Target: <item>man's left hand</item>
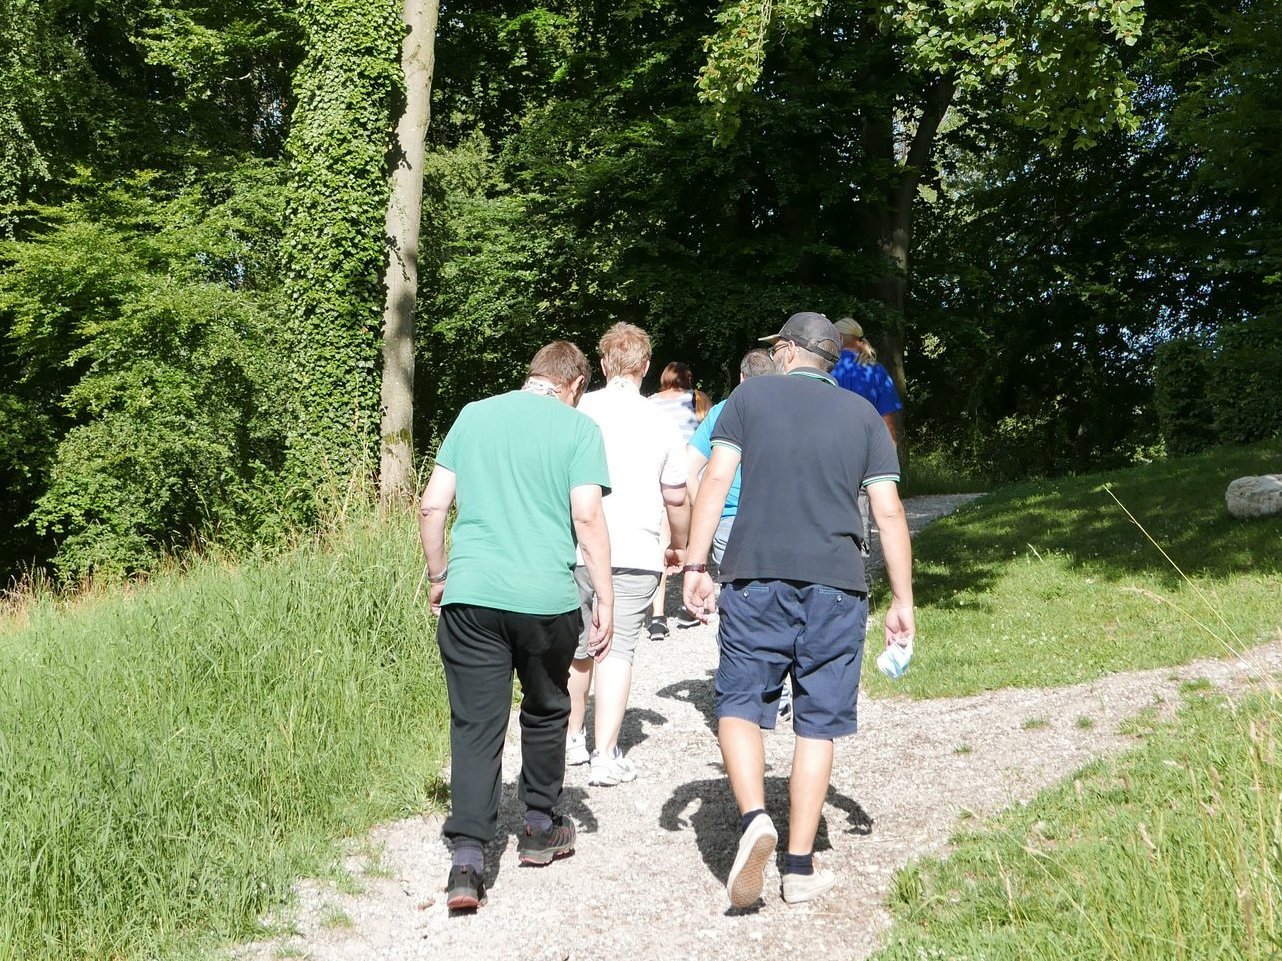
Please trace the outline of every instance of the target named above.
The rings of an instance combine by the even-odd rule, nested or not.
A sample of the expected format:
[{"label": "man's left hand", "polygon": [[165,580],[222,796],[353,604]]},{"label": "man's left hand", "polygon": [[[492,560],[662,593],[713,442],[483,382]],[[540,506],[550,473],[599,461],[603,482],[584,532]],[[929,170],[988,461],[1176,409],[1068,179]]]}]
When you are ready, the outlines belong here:
[{"label": "man's left hand", "polygon": [[437,584],[431,584],[429,591],[429,604],[431,612],[434,616],[439,616],[441,611],[441,603],[445,589],[445,582]]},{"label": "man's left hand", "polygon": [[915,614],[913,606],[897,607],[892,604],[885,615],[885,640],[887,648],[896,643],[904,647],[914,640],[916,631],[915,626]]}]

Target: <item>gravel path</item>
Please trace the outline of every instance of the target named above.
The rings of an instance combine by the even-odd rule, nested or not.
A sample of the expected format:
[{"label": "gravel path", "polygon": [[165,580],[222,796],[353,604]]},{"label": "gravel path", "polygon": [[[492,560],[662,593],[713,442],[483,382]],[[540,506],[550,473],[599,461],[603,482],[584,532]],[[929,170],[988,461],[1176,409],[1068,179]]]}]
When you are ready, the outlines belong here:
[{"label": "gravel path", "polygon": [[[678,632],[662,643],[644,643],[637,655],[634,689],[620,742],[641,773],[634,783],[608,788],[588,786],[586,766],[567,769],[564,809],[580,824],[579,848],[573,857],[541,869],[517,867],[514,836],[501,837],[488,851],[490,902],[473,916],[448,917],[441,893],[449,862],[438,816],[405,820],[375,829],[369,842],[377,857],[354,856],[348,864],[363,893],[342,893],[329,883],[301,882],[291,937],[238,948],[236,956],[250,961],[303,956],[319,960],[471,958],[595,961],[825,957],[860,960],[877,948],[890,922],[885,903],[894,872],[914,859],[943,852],[962,812],[982,817],[1033,796],[1103,754],[1115,753],[1133,743],[1118,732],[1120,723],[1148,705],[1177,701],[1180,681],[1201,676],[1228,687],[1282,671],[1282,636],[1242,660],[1201,662],[1180,668],[1120,674],[1068,688],[1003,690],[954,700],[860,699],[860,735],[840,742],[816,850],[840,877],[835,891],[817,902],[790,908],[778,896],[777,871],[768,870],[764,906],[744,912],[729,910],[724,887],[738,837],[738,814],[724,777],[714,732],[712,680],[716,659],[714,623]],[[786,845],[787,784],[793,739],[787,724],[766,736],[768,805]],[[507,755],[501,825],[513,832],[522,818],[512,779],[519,766],[514,714]],[[913,531],[970,498],[930,496],[907,501]],[[1048,719],[1047,726],[1023,729],[1030,718]],[[1087,730],[1076,725],[1083,715],[1095,723]],[[919,656],[929,656],[929,638],[923,638]]]}]

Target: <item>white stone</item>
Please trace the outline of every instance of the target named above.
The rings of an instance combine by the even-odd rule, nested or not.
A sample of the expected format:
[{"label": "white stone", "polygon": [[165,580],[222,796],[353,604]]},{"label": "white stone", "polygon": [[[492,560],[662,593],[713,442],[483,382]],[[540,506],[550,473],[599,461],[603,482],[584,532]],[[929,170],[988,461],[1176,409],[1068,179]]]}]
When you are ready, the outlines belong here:
[{"label": "white stone", "polygon": [[1226,505],[1229,513],[1234,517],[1241,519],[1261,518],[1282,514],[1282,474],[1243,477],[1230,482],[1226,492]]}]

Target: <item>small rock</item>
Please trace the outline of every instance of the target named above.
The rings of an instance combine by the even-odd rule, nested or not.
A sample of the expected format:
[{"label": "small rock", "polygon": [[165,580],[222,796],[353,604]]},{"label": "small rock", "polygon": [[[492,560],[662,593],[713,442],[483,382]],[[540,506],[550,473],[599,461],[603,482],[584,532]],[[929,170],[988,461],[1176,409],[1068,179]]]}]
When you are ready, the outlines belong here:
[{"label": "small rock", "polygon": [[420,911],[424,911],[432,907],[435,903],[435,898],[429,897],[417,903],[416,908]]},{"label": "small rock", "polygon": [[1282,513],[1282,474],[1242,477],[1231,482],[1227,488],[1225,497],[1227,510],[1234,517],[1240,519],[1250,519],[1274,516]]}]

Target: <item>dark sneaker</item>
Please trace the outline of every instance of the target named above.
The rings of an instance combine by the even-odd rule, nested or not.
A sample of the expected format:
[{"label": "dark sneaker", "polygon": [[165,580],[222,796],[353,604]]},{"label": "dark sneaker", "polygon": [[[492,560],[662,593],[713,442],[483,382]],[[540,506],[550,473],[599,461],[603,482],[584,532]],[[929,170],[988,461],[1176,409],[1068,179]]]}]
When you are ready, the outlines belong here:
[{"label": "dark sneaker", "polygon": [[659,617],[651,620],[648,628],[649,636],[652,641],[658,641],[666,639],[669,635],[669,630],[666,617]]},{"label": "dark sneaker", "polygon": [[477,909],[486,899],[485,888],[481,878],[470,865],[453,865],[448,875],[446,891],[446,906],[451,911],[465,911]]},{"label": "dark sneaker", "polygon": [[702,623],[700,619],[691,614],[686,608],[682,607],[676,616],[676,623],[678,628],[685,629],[696,627]]},{"label": "dark sneaker", "polygon": [[574,851],[576,832],[573,822],[558,814],[547,831],[539,831],[524,823],[518,842],[519,862],[523,865],[543,866],[550,863],[554,860],[572,855]]}]

